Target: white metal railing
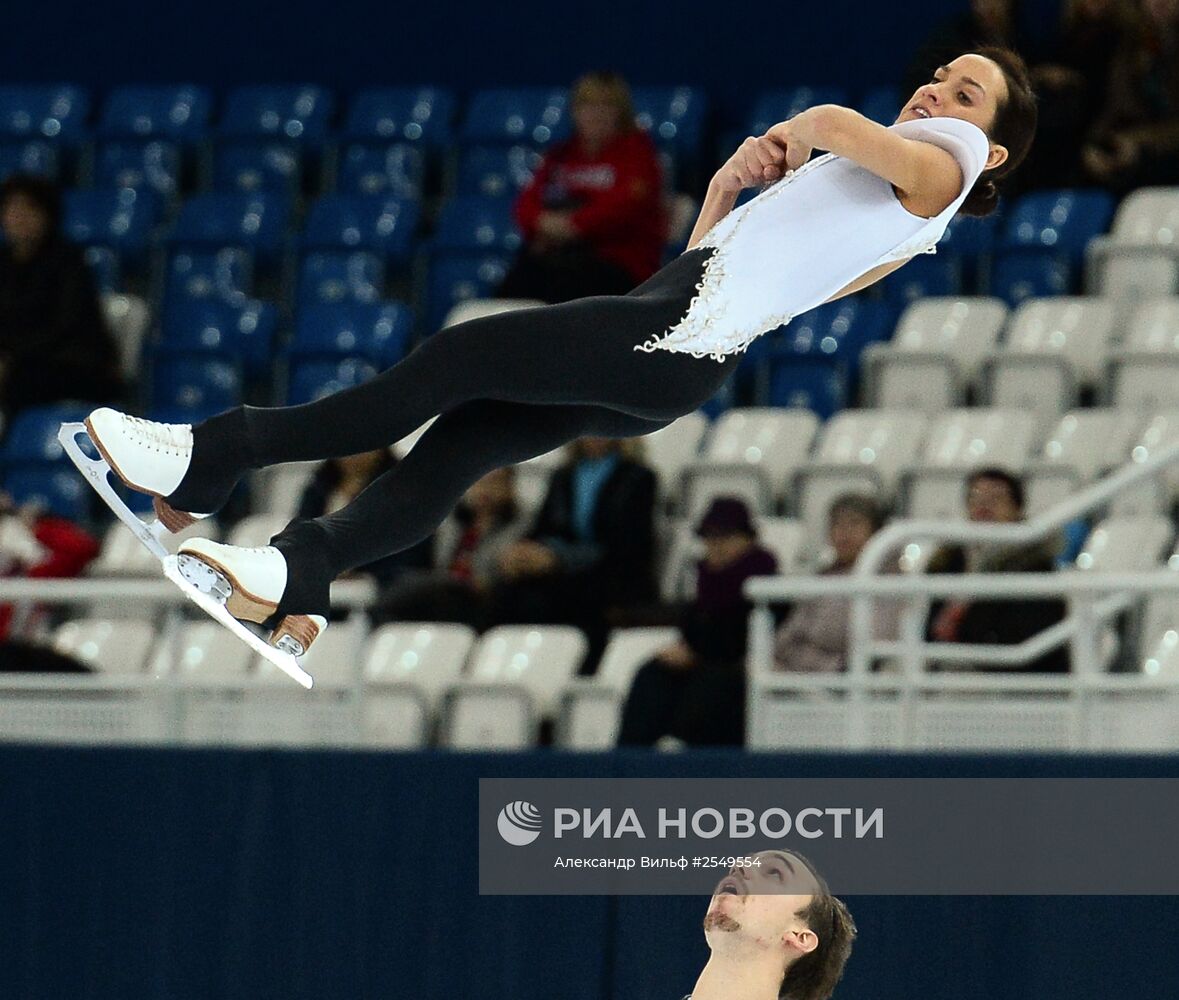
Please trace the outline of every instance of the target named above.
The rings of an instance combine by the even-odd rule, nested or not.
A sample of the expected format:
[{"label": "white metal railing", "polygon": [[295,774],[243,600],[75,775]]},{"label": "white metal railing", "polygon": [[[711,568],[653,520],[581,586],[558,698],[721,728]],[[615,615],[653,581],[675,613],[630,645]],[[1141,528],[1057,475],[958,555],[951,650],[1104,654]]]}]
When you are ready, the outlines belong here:
[{"label": "white metal railing", "polygon": [[[849,746],[869,746],[863,705],[866,692],[893,692],[906,707],[926,693],[937,691],[1050,691],[1071,698],[1077,738],[1085,727],[1086,692],[1161,691],[1179,693],[1179,677],[1102,673],[1099,646],[1104,625],[1144,595],[1179,591],[1179,572],[1163,569],[1141,573],[1106,573],[1072,570],[1049,573],[1028,573],[900,575],[880,572],[883,563],[913,541],[1018,545],[1041,540],[1076,518],[1103,506],[1119,493],[1143,479],[1155,477],[1179,461],[1179,442],[1149,454],[1142,446],[1135,449],[1130,463],[1030,520],[1012,524],[982,524],[966,521],[907,520],[892,523],[871,537],[850,574],[837,576],[753,578],[744,587],[755,606],[750,621],[750,702],[754,731],[767,694],[823,690],[846,699],[850,712]],[[1066,618],[1035,636],[1013,645],[973,645],[926,641],[925,624],[930,599],[937,597],[1009,599],[1056,597],[1066,602]],[[833,676],[810,677],[773,670],[773,617],[769,604],[819,597],[849,598],[848,672]],[[1072,668],[1068,675],[1010,675],[927,672],[927,662],[1016,668],[1067,644]],[[899,639],[881,639],[874,635],[873,609],[878,598],[894,601],[901,605]],[[873,662],[889,659],[900,668],[889,675],[871,674]]]}]

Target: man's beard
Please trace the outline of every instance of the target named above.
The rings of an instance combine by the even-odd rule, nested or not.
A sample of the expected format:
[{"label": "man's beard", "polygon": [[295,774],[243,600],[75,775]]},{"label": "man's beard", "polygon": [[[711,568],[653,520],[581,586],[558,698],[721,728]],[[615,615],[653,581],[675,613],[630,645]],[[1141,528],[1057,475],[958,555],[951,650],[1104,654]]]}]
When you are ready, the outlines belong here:
[{"label": "man's beard", "polygon": [[705,915],[703,926],[706,932],[714,929],[726,932],[732,932],[739,931],[741,927],[740,923],[734,918],[727,913],[715,911],[711,911]]}]

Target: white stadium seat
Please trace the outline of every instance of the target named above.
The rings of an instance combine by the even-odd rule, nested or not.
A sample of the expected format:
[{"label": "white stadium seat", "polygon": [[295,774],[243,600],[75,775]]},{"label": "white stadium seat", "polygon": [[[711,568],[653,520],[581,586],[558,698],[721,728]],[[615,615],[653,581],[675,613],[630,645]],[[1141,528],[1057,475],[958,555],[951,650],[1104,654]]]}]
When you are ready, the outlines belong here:
[{"label": "white stadium seat", "polygon": [[289,520],[296,515],[303,494],[320,462],[310,461],[284,464],[254,471],[251,475],[252,490],[255,497],[255,509],[264,513],[284,516]]},{"label": "white stadium seat", "polygon": [[925,437],[927,418],[925,414],[911,411],[876,410],[845,410],[833,416],[822,429],[814,457],[797,474],[797,507],[811,542],[818,540],[825,542],[827,514],[831,502],[843,492],[860,492],[880,497],[887,505],[896,494],[901,475],[915,463]]},{"label": "white stadium seat", "polygon": [[1109,234],[1092,238],[1086,248],[1086,292],[1094,294],[1131,300],[1179,293],[1179,187],[1146,187],[1130,192],[1119,205]]},{"label": "white stadium seat", "polygon": [[1164,517],[1110,517],[1100,521],[1090,534],[1076,560],[1077,569],[1095,572],[1130,572],[1145,571],[1161,567],[1165,556],[1169,552],[1174,530],[1169,519]]},{"label": "white stadium seat", "polygon": [[262,546],[269,544],[270,539],[282,531],[292,519],[288,516],[280,513],[261,513],[243,517],[230,531],[226,539],[227,544],[249,547]]},{"label": "white stadium seat", "polygon": [[106,293],[101,296],[101,307],[108,327],[111,331],[118,346],[122,373],[130,381],[134,383],[141,377],[142,345],[151,324],[151,312],[146,302],[137,296],[118,293]]},{"label": "white stadium seat", "polygon": [[[366,618],[361,615],[353,615],[344,621],[331,623],[324,633],[318,637],[304,656],[300,658],[300,664],[314,679],[313,691],[354,687],[362,680],[361,651],[368,632]],[[255,661],[255,674],[261,679],[285,686],[292,684],[287,675],[271,662],[259,655]]]},{"label": "white stadium seat", "polygon": [[543,301],[538,299],[487,299],[468,299],[458,303],[449,310],[442,323],[442,329],[460,323],[493,315],[546,305]]},{"label": "white stadium seat", "polygon": [[379,627],[370,636],[363,655],[365,684],[374,689],[408,684],[421,692],[431,710],[438,708],[446,691],[461,679],[464,666],[477,640],[476,632],[468,626],[456,623],[394,622]]},{"label": "white stadium seat", "polygon": [[1080,387],[1098,385],[1104,374],[1116,322],[1123,310],[1110,300],[1063,296],[1025,301],[1012,315],[1005,343],[989,359],[990,404],[995,407],[1035,412],[1047,421],[1076,404]]},{"label": "white stadium seat", "polygon": [[963,487],[968,472],[983,467],[999,467],[1013,473],[1021,473],[1027,464],[1029,454],[1036,443],[1036,419],[1032,413],[980,408],[965,408],[948,411],[938,417],[929,433],[918,467],[907,479],[907,509],[910,517],[965,517]]},{"label": "white stadium seat", "polygon": [[1070,496],[1077,490],[1130,460],[1132,444],[1144,423],[1142,415],[1114,409],[1078,409],[1065,414],[1049,434],[1038,459],[1029,466],[1026,475],[1027,512],[1033,515]]},{"label": "white stadium seat", "polygon": [[116,620],[85,618],[66,622],[57,628],[53,640],[53,646],[57,651],[75,657],[99,672],[110,674],[136,674],[144,672],[149,653],[152,649],[156,638],[154,625],[147,621],[127,619]]},{"label": "white stadium seat", "polygon": [[388,747],[406,747],[424,744],[445,692],[459,680],[464,665],[476,641],[475,631],[465,625],[449,623],[396,622],[382,626],[371,634],[362,657],[366,688],[365,699],[364,740],[367,744]]},{"label": "white stadium seat", "polygon": [[593,677],[576,679],[565,689],[558,733],[558,743],[570,749],[608,749],[616,744],[622,706],[637,670],[660,649],[675,642],[680,635],[676,627],[644,627],[613,630],[597,671]]},{"label": "white stadium seat", "polygon": [[869,345],[863,354],[868,396],[875,407],[933,412],[962,404],[966,387],[977,382],[983,360],[992,350],[1007,318],[1008,307],[1001,299],[987,297],[930,297],[913,303],[902,314],[890,343]]},{"label": "white stadium seat", "polygon": [[254,653],[252,649],[216,621],[199,621],[185,624],[179,636],[179,644],[175,645],[167,635],[158,642],[158,653],[177,679],[183,682],[204,685],[232,685],[248,680]]},{"label": "white stadium seat", "polygon": [[[1179,494],[1179,466],[1173,465],[1156,478],[1138,483],[1119,493],[1111,502],[1111,510],[1121,515],[1162,513]],[[1131,450],[1131,457],[1139,462],[1156,456],[1165,449],[1179,444],[1179,410],[1167,410],[1156,413],[1147,420],[1145,427]]]},{"label": "white stadium seat", "polygon": [[[160,563],[121,522],[112,524],[104,535],[99,555],[87,568],[87,575],[106,577],[116,576],[123,577],[157,576],[160,572]],[[177,533],[164,533],[160,541],[168,551],[175,553],[181,543],[191,537],[204,537],[216,540],[220,537],[216,520],[211,518],[199,521]],[[152,521],[154,517],[144,519]]]},{"label": "white stadium seat", "polygon": [[1147,412],[1179,407],[1179,297],[1145,300],[1132,314],[1120,349],[1113,354],[1111,363],[1112,397],[1116,406]]},{"label": "white stadium seat", "polygon": [[588,643],[581,630],[568,626],[498,626],[485,632],[472,654],[470,665],[459,685],[452,691],[444,727],[444,743],[455,748],[509,748],[529,745],[535,741],[538,720],[555,716],[560,692],[576,673],[587,652]]},{"label": "white stadium seat", "polygon": [[810,410],[767,407],[751,407],[730,409],[716,421],[708,437],[702,457],[684,468],[685,497],[681,508],[689,518],[696,518],[706,509],[712,497],[719,495],[736,495],[746,500],[752,512],[772,513],[778,496],[783,492],[795,473],[805,462],[819,425],[818,417]]},{"label": "white stadium seat", "polygon": [[708,421],[703,413],[698,411],[682,416],[667,426],[643,437],[647,463],[657,472],[661,497],[674,501],[678,500],[682,494],[682,476],[684,469],[697,459],[702,442],[708,429]]}]

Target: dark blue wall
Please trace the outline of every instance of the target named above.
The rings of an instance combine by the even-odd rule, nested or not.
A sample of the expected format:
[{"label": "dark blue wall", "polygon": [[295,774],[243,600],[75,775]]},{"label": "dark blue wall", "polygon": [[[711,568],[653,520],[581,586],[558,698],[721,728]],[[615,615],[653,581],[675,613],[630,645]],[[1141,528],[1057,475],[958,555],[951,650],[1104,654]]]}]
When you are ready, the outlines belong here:
[{"label": "dark blue wall", "polygon": [[[0,79],[16,81],[73,81],[101,88],[117,83],[193,81],[223,87],[248,82],[316,82],[345,91],[377,83],[439,83],[467,91],[495,85],[568,82],[576,73],[598,66],[615,66],[636,83],[691,83],[704,86],[722,102],[744,111],[753,92],[801,82],[841,84],[855,92],[896,79],[933,21],[965,8],[968,0],[902,0],[892,3],[834,0],[811,4],[786,1],[726,7],[707,0],[612,5],[584,0],[515,0],[511,3],[420,3],[296,0],[275,4],[258,0],[208,0],[201,4],[109,0],[8,4],[0,40]],[[1058,0],[1029,0],[1029,20],[1043,22]]]},{"label": "dark blue wall", "polygon": [[[477,779],[482,776],[650,776],[1089,775],[1176,775],[1179,761],[744,756],[737,754],[563,756],[544,753],[493,756],[31,748],[0,746],[0,875],[4,920],[0,941],[0,996],[7,1000],[206,1000],[210,998],[338,1000],[397,997],[533,1000],[678,1000],[707,957],[700,927],[705,899],[687,898],[478,897],[475,834]],[[1154,898],[848,898],[862,933],[839,1000],[996,1000],[1162,999],[1174,997],[1179,979],[1179,900]]]}]

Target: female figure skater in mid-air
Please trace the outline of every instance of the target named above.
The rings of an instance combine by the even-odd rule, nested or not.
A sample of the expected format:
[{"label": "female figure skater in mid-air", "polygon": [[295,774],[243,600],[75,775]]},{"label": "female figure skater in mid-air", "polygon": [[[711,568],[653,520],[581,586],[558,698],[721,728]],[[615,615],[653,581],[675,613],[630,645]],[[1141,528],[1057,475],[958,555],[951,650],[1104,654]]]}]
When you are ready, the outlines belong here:
[{"label": "female figure skater in mid-air", "polygon": [[[299,654],[327,624],[330,582],[340,573],[413,545],[440,524],[468,485],[492,468],[524,461],[582,435],[640,436],[663,427],[709,400],[738,366],[739,354],[758,336],[823,303],[867,287],[921,252],[932,252],[954,213],[988,214],[998,201],[994,183],[1016,167],[1030,148],[1036,125],[1036,106],[1023,61],[1008,49],[982,48],[943,65],[909,100],[894,124],[885,128],[840,105],[815,106],[745,142],[714,176],[686,251],[626,296],[600,296],[475,319],[431,335],[399,363],[362,385],[304,405],[272,408],[238,407],[195,426],[146,421],[103,408],[89,415],[87,429],[109,464],[128,486],[154,496],[158,517],[173,532],[220,508],[243,473],[272,464],[339,457],[388,446],[440,414],[404,459],[335,514],[292,522],[266,546],[246,549],[193,538],[180,547],[222,576],[231,615],[272,627],[271,642]],[[742,188],[771,184],[735,212],[733,206]]]}]

